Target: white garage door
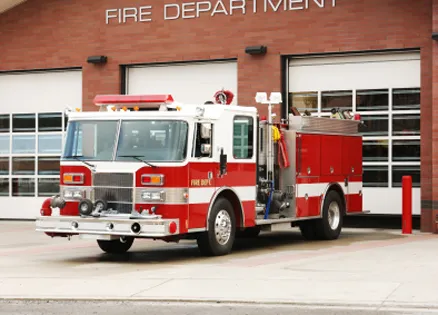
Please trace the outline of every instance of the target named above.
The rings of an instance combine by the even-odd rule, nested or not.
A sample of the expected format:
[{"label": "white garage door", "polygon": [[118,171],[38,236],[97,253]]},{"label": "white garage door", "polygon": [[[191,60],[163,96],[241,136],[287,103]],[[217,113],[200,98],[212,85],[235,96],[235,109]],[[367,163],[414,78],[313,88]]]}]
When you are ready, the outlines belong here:
[{"label": "white garage door", "polygon": [[41,204],[44,199],[59,192],[59,161],[65,124],[64,110],[67,105],[73,108],[82,108],[82,72],[78,70],[63,71],[26,72],[14,73],[0,73],[0,201],[2,205],[0,209],[0,218],[21,218],[32,219],[39,215]]},{"label": "white garage door", "polygon": [[332,108],[348,109],[360,113],[367,126],[361,130],[364,137],[363,153],[364,157],[364,208],[374,214],[401,214],[402,206],[401,179],[403,175],[411,175],[413,180],[413,214],[420,214],[420,77],[420,53],[399,53],[397,54],[377,54],[373,55],[299,58],[290,60],[288,80],[289,92],[288,107],[294,106],[302,112],[306,109],[320,116],[328,115]]},{"label": "white garage door", "polygon": [[235,95],[232,104],[237,104],[237,63],[233,61],[224,61],[222,62],[184,63],[176,64],[154,65],[128,67],[126,77],[126,94],[171,94],[177,102],[193,104],[202,103],[208,100],[212,101],[215,93],[222,89],[229,90]]}]

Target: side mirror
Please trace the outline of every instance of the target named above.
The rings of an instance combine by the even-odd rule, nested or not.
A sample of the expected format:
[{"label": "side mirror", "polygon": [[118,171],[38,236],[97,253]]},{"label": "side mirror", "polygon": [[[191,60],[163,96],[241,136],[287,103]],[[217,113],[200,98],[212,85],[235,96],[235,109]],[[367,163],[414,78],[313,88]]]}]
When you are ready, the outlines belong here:
[{"label": "side mirror", "polygon": [[223,175],[227,173],[227,155],[223,153],[223,149],[221,149],[220,160],[220,175]]},{"label": "side mirror", "polygon": [[202,140],[203,139],[209,139],[211,136],[211,124],[205,123],[206,124],[201,124],[200,132]]},{"label": "side mirror", "polygon": [[201,153],[202,155],[206,155],[210,156],[211,152],[211,145],[209,144],[202,144],[201,147]]}]

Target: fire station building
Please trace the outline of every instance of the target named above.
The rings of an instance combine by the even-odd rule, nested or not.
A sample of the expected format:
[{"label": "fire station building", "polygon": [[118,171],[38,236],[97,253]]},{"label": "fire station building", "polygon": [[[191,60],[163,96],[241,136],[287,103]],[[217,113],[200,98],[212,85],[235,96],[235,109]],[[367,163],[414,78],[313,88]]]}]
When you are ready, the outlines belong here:
[{"label": "fire station building", "polygon": [[[287,116],[292,105],[302,112],[306,109],[319,116],[329,116],[332,108],[348,109],[361,115],[363,122],[364,208],[374,214],[400,215],[402,210],[402,175],[411,175],[413,180],[413,213],[421,217],[422,230],[431,232],[433,211],[438,209],[438,162],[433,153],[438,151],[436,114],[434,108],[438,106],[438,0],[143,0],[71,1],[49,0],[3,0],[0,5],[0,204],[0,218],[36,218],[44,199],[58,192],[59,162],[67,119],[64,112],[67,107],[94,111],[93,99],[96,94],[121,94],[160,93],[170,94],[179,102],[197,103],[212,100],[216,91],[224,89],[234,92],[233,104],[255,105],[255,92],[283,92],[283,104],[274,108],[278,119]],[[259,107],[263,115],[267,108]]]}]

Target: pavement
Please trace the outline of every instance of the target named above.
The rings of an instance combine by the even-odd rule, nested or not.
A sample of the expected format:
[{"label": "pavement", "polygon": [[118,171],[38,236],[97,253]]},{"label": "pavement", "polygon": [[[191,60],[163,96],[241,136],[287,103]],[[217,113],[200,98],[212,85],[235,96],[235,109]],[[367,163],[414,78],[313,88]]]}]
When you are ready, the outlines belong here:
[{"label": "pavement", "polygon": [[257,239],[238,240],[232,253],[226,256],[209,258],[200,256],[195,241],[185,241],[178,244],[168,244],[161,241],[137,240],[128,254],[119,256],[104,254],[93,240],[49,238],[45,235],[34,231],[34,222],[0,222],[0,300],[36,300],[165,301],[239,303],[267,305],[271,304],[351,307],[412,309],[423,310],[431,309],[438,310],[438,235],[421,233],[415,230],[412,235],[403,235],[400,230],[358,229],[344,229],[340,239],[333,241],[304,241],[297,229],[261,234]]},{"label": "pavement", "polygon": [[321,306],[276,305],[212,303],[193,303],[173,302],[165,303],[137,301],[51,301],[0,301],[0,315],[82,315],[86,314],[101,315],[118,315],[122,314],[137,315],[151,314],[158,315],[172,315],[176,314],[181,315],[250,315],[277,315],[282,314],[305,315],[385,315],[438,314],[438,311],[430,310],[420,310],[387,308],[383,307],[376,309],[363,307],[357,308]]}]

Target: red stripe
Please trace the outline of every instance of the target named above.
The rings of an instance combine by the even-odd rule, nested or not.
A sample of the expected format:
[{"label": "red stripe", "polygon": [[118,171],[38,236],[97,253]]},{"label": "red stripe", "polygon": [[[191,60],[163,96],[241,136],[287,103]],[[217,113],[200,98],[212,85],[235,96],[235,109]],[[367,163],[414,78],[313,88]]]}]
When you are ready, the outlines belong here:
[{"label": "red stripe", "polygon": [[[344,182],[344,180],[348,177],[342,176],[322,176],[318,177],[297,177],[296,182],[298,184],[326,183],[335,182]],[[356,176],[348,178],[349,182],[362,182],[362,176]]]},{"label": "red stripe", "polygon": [[357,194],[350,194],[348,195],[347,196],[347,201],[348,205],[347,210],[348,213],[362,212],[363,204],[363,200],[361,195]]},{"label": "red stripe", "polygon": [[[136,181],[136,187],[144,187],[141,183],[141,175],[146,174],[159,174],[164,175],[164,183],[163,187],[202,187],[243,186],[256,186],[256,163],[227,163],[227,173],[219,178],[219,163],[215,162],[204,163],[196,162],[191,162],[184,166],[174,166],[170,167],[162,166],[156,168],[152,168],[147,166],[141,166],[135,173]],[[64,185],[63,180],[63,174],[72,172],[75,173],[84,173],[85,182],[83,186],[91,186],[91,170],[85,166],[73,166],[61,165],[61,185]],[[209,181],[209,172],[211,172],[212,177]]]},{"label": "red stripe", "polygon": [[135,177],[136,187],[146,187],[141,184],[141,175],[146,174],[159,174],[164,175],[164,183],[163,187],[170,187],[168,188],[177,187],[187,187],[189,182],[189,166],[185,166],[171,167],[162,167],[152,168],[147,166],[139,168],[135,173]]},{"label": "red stripe", "polygon": [[298,198],[296,200],[296,216],[299,217],[319,216],[320,214],[321,201],[321,197],[317,196],[315,197],[310,197],[306,200],[304,197]]},{"label": "red stripe", "polygon": [[202,228],[206,228],[206,223],[209,206],[209,203],[205,203],[203,204],[194,204],[189,206],[189,229]]},{"label": "red stripe", "polygon": [[215,183],[216,187],[231,186],[231,187],[244,186],[254,186],[255,188],[256,182],[256,163],[228,163],[227,168],[227,174],[220,178],[216,178]]},{"label": "red stripe", "polygon": [[[141,188],[141,174],[160,174],[164,175],[164,187],[208,187],[237,186],[256,186],[256,163],[227,163],[227,174],[218,179],[219,169],[219,163],[213,162],[207,163],[192,162],[185,166],[165,167],[150,168],[146,166],[139,169],[136,173],[136,186]],[[211,172],[212,177],[209,181],[209,172]]]},{"label": "red stripe", "polygon": [[244,225],[246,227],[250,227],[255,226],[256,213],[255,208],[255,201],[243,201],[242,203],[242,207],[243,205],[245,215],[244,220],[245,218]]}]

